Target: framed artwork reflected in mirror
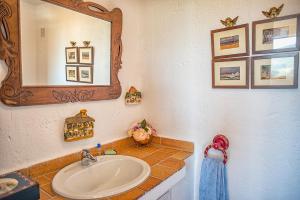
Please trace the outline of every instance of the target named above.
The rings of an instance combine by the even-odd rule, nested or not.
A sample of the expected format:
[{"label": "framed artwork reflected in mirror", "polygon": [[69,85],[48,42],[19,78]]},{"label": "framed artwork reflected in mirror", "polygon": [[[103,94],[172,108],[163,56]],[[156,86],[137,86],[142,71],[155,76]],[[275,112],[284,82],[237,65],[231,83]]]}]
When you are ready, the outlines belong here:
[{"label": "framed artwork reflected in mirror", "polygon": [[92,47],[79,47],[79,63],[82,64],[92,64],[90,65],[94,64],[94,48]]},{"label": "framed artwork reflected in mirror", "polygon": [[93,83],[93,67],[91,66],[80,66],[82,65],[78,66],[78,76],[79,76],[78,80],[79,82],[88,83]]},{"label": "framed artwork reflected in mirror", "polygon": [[67,65],[66,68],[66,81],[77,82],[78,82],[78,70],[77,68],[79,67],[75,66]]},{"label": "framed artwork reflected in mirror", "polygon": [[65,50],[66,60],[66,64],[77,64],[78,62],[78,48],[76,47],[66,47]]}]

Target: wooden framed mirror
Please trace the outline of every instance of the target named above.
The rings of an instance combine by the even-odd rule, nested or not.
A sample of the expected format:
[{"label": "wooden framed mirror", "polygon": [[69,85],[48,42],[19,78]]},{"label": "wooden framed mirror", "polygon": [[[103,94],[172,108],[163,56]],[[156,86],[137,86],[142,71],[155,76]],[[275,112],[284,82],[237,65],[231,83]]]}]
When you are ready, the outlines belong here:
[{"label": "wooden framed mirror", "polygon": [[122,11],[117,8],[110,11],[98,4],[81,0],[0,0],[0,59],[4,61],[8,68],[8,72],[1,86],[1,100],[4,104],[12,106],[19,106],[89,101],[105,100],[118,98],[121,93],[121,88],[117,73],[121,67],[122,43],[121,39],[122,27]]}]

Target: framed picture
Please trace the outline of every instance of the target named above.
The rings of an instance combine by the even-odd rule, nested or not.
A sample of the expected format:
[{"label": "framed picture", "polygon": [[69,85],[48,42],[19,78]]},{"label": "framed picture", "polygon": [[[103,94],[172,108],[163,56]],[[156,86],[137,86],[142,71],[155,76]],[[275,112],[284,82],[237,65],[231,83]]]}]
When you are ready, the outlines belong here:
[{"label": "framed picture", "polygon": [[77,66],[68,66],[67,64],[66,69],[66,81],[78,82],[78,77]]},{"label": "framed picture", "polygon": [[91,66],[79,66],[78,68],[79,82],[88,83],[93,83],[93,67]]},{"label": "framed picture", "polygon": [[80,47],[79,50],[79,63],[82,64],[93,64],[94,62],[94,60],[93,47]]},{"label": "framed picture", "polygon": [[256,21],[252,23],[253,28],[252,39],[252,46],[253,54],[258,54],[271,53],[291,51],[296,51],[300,50],[300,13],[295,15],[291,15],[282,17],[278,17],[273,19],[268,19],[264,20]]},{"label": "framed picture", "polygon": [[66,63],[69,64],[77,64],[78,62],[78,48],[76,47],[68,47],[66,48],[65,49],[66,59]]},{"label": "framed picture", "polygon": [[295,52],[290,53],[286,53],[274,55],[270,55],[254,57],[252,58],[251,75],[252,75],[251,82],[251,88],[260,88],[264,89],[271,88],[271,89],[298,88],[298,73],[299,57],[299,53]]},{"label": "framed picture", "polygon": [[214,60],[212,63],[212,87],[215,88],[249,88],[249,58],[233,58],[229,59],[224,59]]},{"label": "framed picture", "polygon": [[212,59],[217,59],[229,57],[233,57],[248,56],[249,54],[249,26],[248,24],[244,24],[238,26],[230,27],[214,30],[211,31]]}]

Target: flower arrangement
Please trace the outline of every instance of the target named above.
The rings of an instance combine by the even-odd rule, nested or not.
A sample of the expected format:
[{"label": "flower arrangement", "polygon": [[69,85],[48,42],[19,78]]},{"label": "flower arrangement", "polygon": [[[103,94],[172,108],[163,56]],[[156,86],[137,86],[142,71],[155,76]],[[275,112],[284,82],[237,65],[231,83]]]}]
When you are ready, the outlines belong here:
[{"label": "flower arrangement", "polygon": [[130,137],[132,137],[136,143],[143,145],[150,143],[152,139],[153,134],[154,136],[157,135],[156,130],[148,123],[147,123],[145,119],[143,121],[135,123],[128,131],[129,138]]}]

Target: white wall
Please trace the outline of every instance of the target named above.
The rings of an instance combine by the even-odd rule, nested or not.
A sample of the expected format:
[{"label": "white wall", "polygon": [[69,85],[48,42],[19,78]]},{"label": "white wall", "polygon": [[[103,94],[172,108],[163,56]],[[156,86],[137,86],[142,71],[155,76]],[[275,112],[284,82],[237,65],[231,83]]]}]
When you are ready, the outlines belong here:
[{"label": "white wall", "polygon": [[27,20],[22,20],[21,26],[22,34],[21,46],[24,47],[29,47],[25,51],[23,47],[21,53],[22,58],[26,58],[27,59],[23,59],[22,65],[25,66],[27,70],[23,70],[23,76],[28,80],[31,82],[37,82],[38,78],[38,74],[36,73],[38,70],[37,65],[38,61],[37,57],[39,53],[37,49],[38,45],[37,37],[38,39],[37,30],[38,32],[37,27],[38,22],[36,17],[35,6],[31,4],[25,3],[21,0],[22,9],[23,7],[21,14],[21,19],[25,19]]},{"label": "white wall", "polygon": [[194,141],[196,145],[196,167],[195,176],[196,181],[195,190],[197,200],[200,167],[204,149],[217,132],[225,133],[230,141],[228,169],[230,200],[280,200],[284,199],[297,200],[300,196],[300,142],[300,90],[263,90],[211,89],[211,59],[210,30],[222,27],[219,20],[228,17],[240,16],[238,24],[249,23],[255,20],[264,19],[261,10],[286,3],[281,15],[300,13],[300,4],[299,0],[188,0],[147,0],[145,4],[145,34],[144,45],[145,65],[147,77],[144,90],[145,103],[148,111],[147,117],[159,131],[167,136]]},{"label": "white wall", "polygon": [[[122,137],[126,137],[126,130],[134,121],[142,119],[144,110],[143,105],[137,106],[125,106],[124,99],[125,93],[132,84],[138,88],[142,88],[143,84],[142,80],[143,70],[140,53],[141,49],[140,43],[137,39],[141,34],[140,24],[141,18],[141,7],[140,0],[128,0],[124,1],[118,0],[114,1],[98,0],[94,1],[106,6],[110,10],[115,7],[120,7],[124,15],[122,40],[123,39],[124,50],[122,59],[123,63],[119,75],[122,87],[122,95],[119,99],[115,100],[81,103],[76,103],[38,106],[20,107],[9,107],[0,103],[0,174],[29,166],[29,165],[61,156],[95,145],[99,142],[104,143]],[[63,126],[65,118],[77,114],[81,108],[88,108],[88,114],[96,119],[95,130],[95,137],[91,139],[66,144],[63,140]],[[7,69],[1,60],[0,65],[0,81],[5,77]]]}]

